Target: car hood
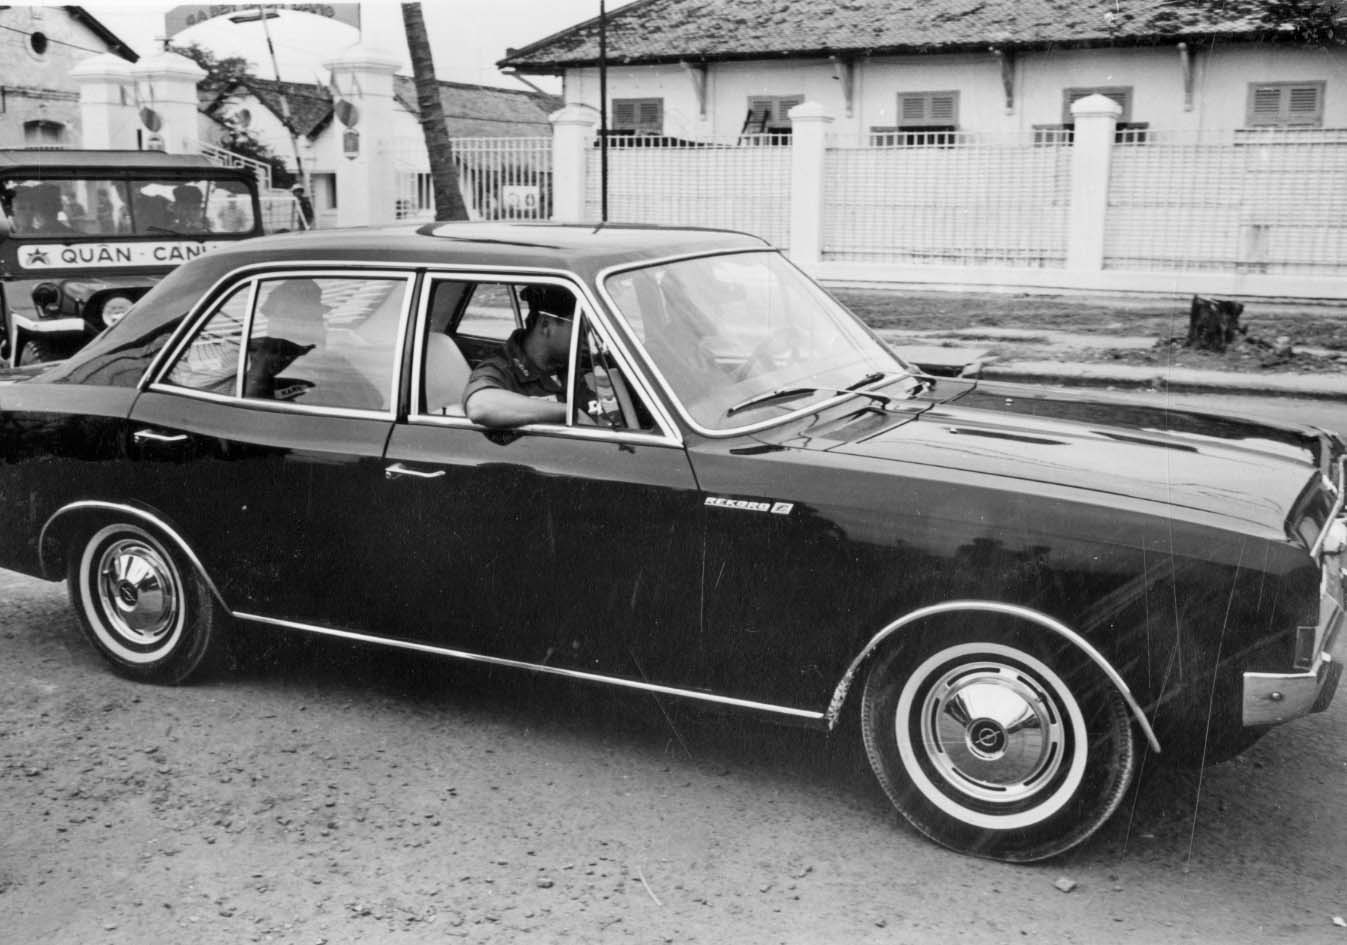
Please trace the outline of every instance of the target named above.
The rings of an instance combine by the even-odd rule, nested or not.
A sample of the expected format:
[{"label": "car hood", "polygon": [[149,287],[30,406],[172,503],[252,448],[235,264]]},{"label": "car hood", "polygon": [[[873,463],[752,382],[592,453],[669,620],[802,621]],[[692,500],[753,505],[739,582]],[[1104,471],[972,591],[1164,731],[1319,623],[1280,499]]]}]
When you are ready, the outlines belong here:
[{"label": "car hood", "polygon": [[961,382],[941,385],[945,392],[908,422],[828,445],[827,450],[857,456],[919,464],[1001,478],[1088,491],[1107,501],[1161,503],[1170,508],[1189,508],[1283,534],[1294,504],[1315,471],[1319,440],[1314,429],[1264,424],[1235,418],[1135,404],[1120,398],[1086,398],[1073,394],[1018,385]]}]

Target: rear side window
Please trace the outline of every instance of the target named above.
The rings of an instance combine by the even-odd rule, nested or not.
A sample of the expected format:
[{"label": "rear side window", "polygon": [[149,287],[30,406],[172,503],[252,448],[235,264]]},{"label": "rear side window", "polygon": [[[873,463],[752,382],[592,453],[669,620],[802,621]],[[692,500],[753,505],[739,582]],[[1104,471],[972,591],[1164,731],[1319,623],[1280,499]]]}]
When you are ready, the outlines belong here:
[{"label": "rear side window", "polygon": [[407,292],[406,279],[315,275],[260,279],[236,290],[206,320],[170,368],[164,380],[171,385],[256,400],[347,410],[388,411],[393,401],[399,336]]},{"label": "rear side window", "polygon": [[167,375],[166,382],[172,385],[198,390],[227,394],[236,392],[240,363],[240,358],[251,291],[251,285],[244,285],[228,295],[207,320]]}]

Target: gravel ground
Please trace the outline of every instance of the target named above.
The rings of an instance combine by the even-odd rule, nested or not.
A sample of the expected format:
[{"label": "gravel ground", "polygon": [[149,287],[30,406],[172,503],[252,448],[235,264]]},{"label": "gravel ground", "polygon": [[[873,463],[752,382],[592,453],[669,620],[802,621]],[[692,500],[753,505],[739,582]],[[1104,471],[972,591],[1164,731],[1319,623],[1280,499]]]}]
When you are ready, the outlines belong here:
[{"label": "gravel ground", "polygon": [[1342,853],[1347,844],[1347,741],[1341,737],[1347,704],[1275,731],[1243,756],[1203,774],[1151,772],[1115,818],[1085,846],[1052,863],[1015,867],[954,855],[915,835],[887,809],[849,730],[833,738],[731,718],[691,714],[681,705],[393,653],[322,643],[260,646],[254,659],[203,683],[178,689],[135,685],[109,673],[82,639],[60,587],[0,572],[0,909],[6,942],[63,945],[429,942],[838,943],[1223,943],[1347,943]]}]

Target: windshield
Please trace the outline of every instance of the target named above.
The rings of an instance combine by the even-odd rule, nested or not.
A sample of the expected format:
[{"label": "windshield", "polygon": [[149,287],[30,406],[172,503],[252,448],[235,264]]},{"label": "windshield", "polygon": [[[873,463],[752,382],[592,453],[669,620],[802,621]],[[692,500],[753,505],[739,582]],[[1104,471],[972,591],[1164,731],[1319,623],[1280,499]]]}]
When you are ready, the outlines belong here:
[{"label": "windshield", "polygon": [[909,368],[857,319],[776,253],[746,253],[688,260],[615,274],[604,283],[619,311],[688,415],[700,426],[711,431],[732,429],[786,414],[850,388],[864,387],[911,372]]},{"label": "windshield", "polygon": [[241,234],[255,230],[253,204],[248,186],[234,179],[222,180],[206,176],[190,179],[143,178],[130,180],[94,177],[46,177],[7,179],[0,190],[0,202],[16,236],[87,238],[166,235]]}]

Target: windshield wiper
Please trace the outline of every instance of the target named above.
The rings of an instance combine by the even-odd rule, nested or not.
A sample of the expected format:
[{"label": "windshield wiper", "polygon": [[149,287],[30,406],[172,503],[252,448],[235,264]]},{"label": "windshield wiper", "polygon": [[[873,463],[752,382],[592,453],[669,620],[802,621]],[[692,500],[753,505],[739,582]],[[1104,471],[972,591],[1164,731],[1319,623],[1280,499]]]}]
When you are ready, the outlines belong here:
[{"label": "windshield wiper", "polygon": [[843,388],[826,386],[781,388],[755,395],[728,408],[725,415],[729,417],[746,409],[776,400],[796,399],[816,393],[825,392],[842,395],[852,395],[870,398],[885,406],[895,398],[890,395],[856,389],[881,380],[886,376],[883,372],[875,372],[864,377],[853,384]]}]

